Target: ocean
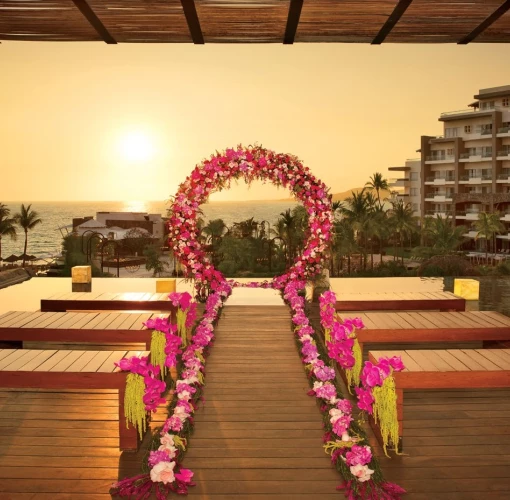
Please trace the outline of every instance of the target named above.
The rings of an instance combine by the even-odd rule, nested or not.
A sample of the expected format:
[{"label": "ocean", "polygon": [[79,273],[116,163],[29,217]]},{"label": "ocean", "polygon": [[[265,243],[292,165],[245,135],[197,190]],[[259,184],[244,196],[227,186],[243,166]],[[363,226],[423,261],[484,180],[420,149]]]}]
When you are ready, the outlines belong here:
[{"label": "ocean", "polygon": [[[167,203],[163,201],[135,202],[103,201],[78,201],[76,202],[32,202],[32,209],[38,212],[42,222],[29,232],[27,253],[42,258],[48,258],[60,254],[62,239],[72,228],[72,219],[77,217],[94,216],[100,211],[127,211],[157,213],[166,216]],[[267,220],[272,225],[276,222],[280,214],[288,208],[293,208],[299,202],[287,201],[244,201],[242,202],[211,202],[201,206],[206,221],[219,218],[223,219],[227,226],[253,217],[257,221]],[[12,254],[23,254],[24,234],[19,227],[17,241],[12,241],[7,237],[2,237],[2,257],[7,257]],[[4,202],[10,208],[12,215],[20,210],[21,202]]]}]

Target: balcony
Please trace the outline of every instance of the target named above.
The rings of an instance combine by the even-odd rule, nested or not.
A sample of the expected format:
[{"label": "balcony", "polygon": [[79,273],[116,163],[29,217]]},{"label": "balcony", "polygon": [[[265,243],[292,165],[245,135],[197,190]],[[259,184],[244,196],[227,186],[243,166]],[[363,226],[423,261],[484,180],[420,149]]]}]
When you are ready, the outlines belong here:
[{"label": "balcony", "polygon": [[457,218],[464,219],[470,221],[478,220],[478,215],[483,211],[479,209],[474,209],[470,208],[472,209],[467,209],[464,211],[458,211],[456,212],[456,216]]},{"label": "balcony", "polygon": [[510,172],[506,172],[508,173],[502,173],[497,175],[497,182],[505,183],[506,182],[510,182]]},{"label": "balcony", "polygon": [[430,176],[426,178],[425,184],[440,185],[444,185],[448,183],[452,183],[451,184],[455,182],[455,176],[451,175],[452,176]]},{"label": "balcony", "polygon": [[499,160],[503,160],[508,159],[508,158],[510,155],[510,150],[503,150],[497,152],[497,159]]},{"label": "balcony", "polygon": [[463,236],[467,238],[474,239],[476,239],[478,235],[478,231],[471,230],[466,233],[463,233]]},{"label": "balcony", "polygon": [[429,155],[431,156],[426,156],[426,162],[424,162],[428,164],[431,163],[450,163],[454,161],[454,155]]},{"label": "balcony", "polygon": [[478,151],[465,152],[460,154],[460,161],[467,162],[472,162],[487,161],[488,159],[492,159],[493,154],[492,151],[476,150]]},{"label": "balcony", "polygon": [[488,181],[492,181],[492,175],[484,174],[469,175],[465,174],[466,175],[461,175],[459,178],[459,183],[479,184],[483,181],[487,182]]},{"label": "balcony", "polygon": [[510,210],[509,212],[501,213],[500,220],[504,222],[510,222]]},{"label": "balcony", "polygon": [[452,211],[447,209],[439,209],[435,210],[427,210],[424,215],[435,217],[440,216],[444,218],[447,217],[451,217],[452,215]]},{"label": "balcony", "polygon": [[510,127],[508,126],[504,126],[506,127],[502,127],[498,128],[497,133],[497,137],[509,137],[510,135]]},{"label": "balcony", "polygon": [[425,201],[431,201],[440,203],[443,202],[452,201],[452,197],[453,193],[446,191],[437,191],[435,192],[430,192],[425,194]]}]

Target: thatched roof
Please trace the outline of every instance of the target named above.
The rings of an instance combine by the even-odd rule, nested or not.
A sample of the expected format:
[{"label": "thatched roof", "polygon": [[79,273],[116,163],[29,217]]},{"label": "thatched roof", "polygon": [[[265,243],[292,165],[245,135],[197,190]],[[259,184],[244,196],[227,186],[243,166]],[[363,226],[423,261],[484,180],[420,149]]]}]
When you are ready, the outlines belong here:
[{"label": "thatched roof", "polygon": [[157,42],[162,43],[280,43],[316,42],[393,43],[433,43],[510,42],[510,1],[494,0],[301,0],[0,0],[0,40],[67,41],[103,41],[107,43]]}]

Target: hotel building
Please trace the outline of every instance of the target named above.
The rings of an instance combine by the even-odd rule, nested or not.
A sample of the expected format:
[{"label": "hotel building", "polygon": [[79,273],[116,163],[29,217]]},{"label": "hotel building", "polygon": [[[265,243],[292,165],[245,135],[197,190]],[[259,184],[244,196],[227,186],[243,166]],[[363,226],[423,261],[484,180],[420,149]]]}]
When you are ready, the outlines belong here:
[{"label": "hotel building", "polygon": [[[400,195],[413,204],[417,216],[451,216],[456,224],[470,227],[480,212],[499,212],[501,220],[506,228],[505,233],[497,236],[497,246],[499,250],[509,248],[510,240],[510,85],[506,86],[482,89],[474,97],[475,101],[469,105],[469,109],[441,113],[439,119],[444,125],[444,132],[442,136],[421,136],[420,159],[407,161],[405,167],[391,167],[389,171],[405,171],[405,177],[396,180],[390,185],[394,188],[404,188]],[[475,238],[477,232],[470,229],[466,236]]]}]

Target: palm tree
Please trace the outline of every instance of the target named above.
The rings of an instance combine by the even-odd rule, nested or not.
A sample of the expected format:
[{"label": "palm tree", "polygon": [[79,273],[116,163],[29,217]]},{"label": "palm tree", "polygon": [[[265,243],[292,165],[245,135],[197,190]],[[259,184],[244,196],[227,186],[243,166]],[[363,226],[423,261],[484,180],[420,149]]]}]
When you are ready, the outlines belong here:
[{"label": "palm tree", "polygon": [[210,220],[200,231],[206,235],[208,240],[210,237],[211,244],[215,245],[214,244],[216,240],[222,237],[226,230],[226,226],[222,218]]},{"label": "palm tree", "polygon": [[24,230],[25,236],[24,249],[23,258],[23,262],[22,264],[25,268],[26,259],[28,236],[28,231],[34,229],[38,224],[42,223],[42,219],[39,218],[39,213],[31,209],[31,203],[26,208],[23,203],[21,206],[21,211],[14,216],[16,223]]},{"label": "palm tree", "polygon": [[294,257],[294,243],[296,228],[296,217],[292,214],[291,209],[288,209],[284,212],[280,213],[280,218],[278,222],[282,221],[280,226],[283,228],[285,236],[284,237],[288,251],[288,266]]},{"label": "palm tree", "polygon": [[10,209],[4,204],[0,202],[0,259],[2,254],[2,247],[1,245],[3,236],[9,236],[11,240],[15,240],[17,236],[15,224],[16,224],[16,220],[9,217],[10,213]]},{"label": "palm tree", "polygon": [[382,174],[378,172],[375,172],[370,179],[365,185],[365,186],[375,190],[377,195],[377,200],[380,208],[382,205],[380,198],[380,190],[389,190],[388,180],[384,179]]},{"label": "palm tree", "polygon": [[493,253],[495,250],[495,236],[505,231],[505,227],[500,220],[500,216],[499,212],[490,213],[484,212],[480,212],[478,216],[478,220],[473,223],[473,227],[478,231],[476,238],[485,238],[485,247],[486,261],[488,264],[488,253],[489,241],[492,240],[493,244]]},{"label": "palm tree", "polygon": [[425,254],[426,256],[439,255],[445,255],[454,253],[460,246],[463,242],[466,231],[465,226],[456,226],[452,223],[452,219],[447,216],[443,218],[440,214],[435,217],[425,217],[422,233],[425,238],[425,241],[429,243],[429,246],[416,249],[419,253]]},{"label": "palm tree", "polygon": [[402,254],[402,265],[404,262],[404,239],[406,236],[410,238],[417,229],[417,223],[416,218],[413,214],[413,209],[411,203],[406,203],[402,200],[391,201],[392,207],[389,213],[389,220],[399,240]]}]

